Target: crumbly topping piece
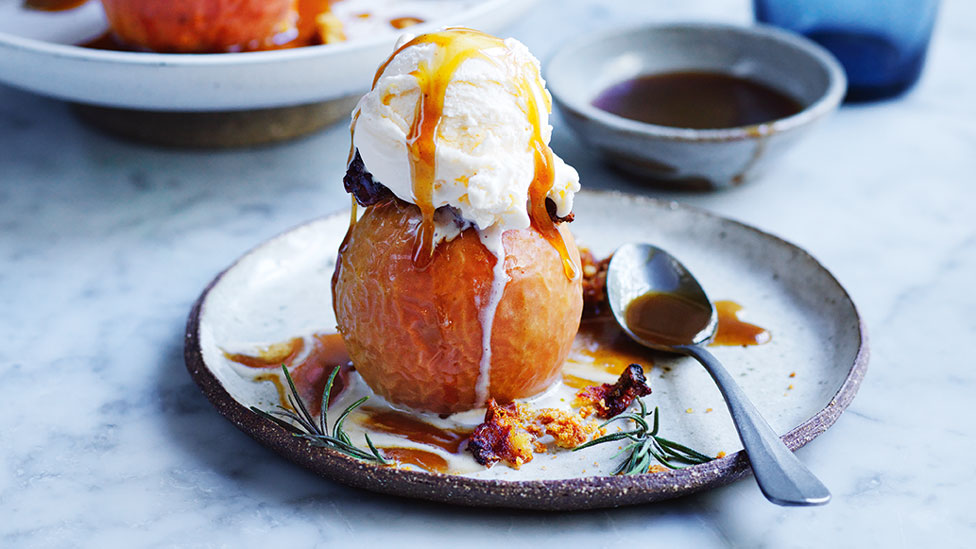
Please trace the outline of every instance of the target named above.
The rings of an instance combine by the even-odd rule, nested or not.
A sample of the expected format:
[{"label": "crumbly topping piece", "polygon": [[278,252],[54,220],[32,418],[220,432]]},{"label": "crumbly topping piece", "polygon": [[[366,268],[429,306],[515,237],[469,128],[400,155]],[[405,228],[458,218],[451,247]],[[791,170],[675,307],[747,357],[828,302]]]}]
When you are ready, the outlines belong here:
[{"label": "crumbly topping piece", "polygon": [[490,467],[499,461],[503,461],[515,469],[532,460],[535,439],[525,428],[525,424],[531,419],[527,405],[512,403],[502,406],[498,405],[494,399],[490,399],[487,406],[485,421],[474,430],[466,448],[479,464]]},{"label": "crumbly topping piece", "polygon": [[583,277],[582,281],[584,305],[583,318],[598,316],[608,312],[606,300],[606,280],[608,266],[612,255],[598,261],[589,249],[581,249],[580,254]]},{"label": "crumbly topping piece", "polygon": [[590,386],[579,391],[572,405],[579,409],[578,413],[552,408],[533,409],[522,403],[499,404],[493,399],[489,400],[484,422],[475,428],[468,442],[467,449],[479,464],[490,467],[501,460],[516,469],[533,459],[534,453],[548,452],[548,447],[540,439],[549,435],[557,447],[569,449],[575,448],[598,436],[604,435],[606,430],[586,418],[594,414],[602,418],[614,417],[627,409],[635,399],[651,393],[641,366],[632,363],[621,375],[616,383]]},{"label": "crumbly topping piece", "polygon": [[572,449],[588,441],[600,430],[594,422],[585,420],[579,415],[552,408],[539,409],[535,414],[534,423],[528,430],[537,436],[549,435],[553,437],[556,445],[562,448]]},{"label": "crumbly topping piece", "polygon": [[587,421],[578,414],[553,408],[533,410],[524,404],[514,403],[500,406],[493,399],[489,401],[484,422],[475,428],[467,447],[481,465],[490,466],[501,461],[516,469],[533,459],[533,453],[546,453],[549,447],[538,439],[550,435],[557,446],[570,449],[589,441],[595,435],[602,435],[605,431],[592,421]]},{"label": "crumbly topping piece", "polygon": [[581,413],[587,415],[594,413],[599,417],[607,419],[623,413],[630,406],[634,399],[651,394],[651,389],[647,384],[645,375],[641,366],[637,364],[631,364],[620,376],[616,383],[586,387],[578,392],[573,404],[581,409]]}]

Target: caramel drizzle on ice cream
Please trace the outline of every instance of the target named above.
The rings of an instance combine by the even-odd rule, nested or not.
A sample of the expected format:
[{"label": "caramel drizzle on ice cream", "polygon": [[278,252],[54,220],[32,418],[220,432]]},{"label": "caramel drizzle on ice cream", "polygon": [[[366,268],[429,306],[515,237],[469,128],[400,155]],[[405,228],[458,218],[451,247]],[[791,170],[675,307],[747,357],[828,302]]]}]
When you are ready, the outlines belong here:
[{"label": "caramel drizzle on ice cream", "polygon": [[[477,57],[493,62],[485,50],[506,48],[503,40],[474,30],[463,28],[450,28],[442,31],[418,36],[399,47],[377,70],[372,85],[373,89],[388,66],[397,55],[409,47],[424,44],[435,44],[437,48],[430,63],[422,65],[412,73],[417,80],[421,94],[407,140],[407,144],[415,204],[421,209],[422,219],[417,235],[413,258],[416,266],[422,269],[428,266],[433,255],[434,219],[433,191],[436,168],[436,139],[447,89],[456,71],[465,60]],[[546,208],[546,198],[554,183],[553,153],[543,139],[540,124],[540,106],[531,84],[543,91],[542,81],[529,82],[521,74],[515,83],[526,103],[526,116],[532,127],[529,146],[534,155],[534,176],[529,193],[529,208],[532,225],[559,253],[568,278],[576,277],[575,268],[556,225],[550,218]],[[543,92],[546,112],[552,108],[549,98]]]},{"label": "caramel drizzle on ice cream", "polygon": [[[554,179],[553,153],[550,147],[544,142],[539,125],[539,108],[535,96],[528,87],[526,81],[521,81],[520,86],[524,97],[526,97],[528,109],[528,119],[534,124],[530,143],[534,156],[534,178],[529,190],[529,211],[532,226],[559,252],[567,278],[574,279],[577,275],[576,269],[556,224],[551,218],[546,207],[547,196],[553,185]],[[546,109],[551,111],[551,105],[546,95]],[[541,84],[537,83],[541,89]]]},{"label": "caramel drizzle on ice cream", "polygon": [[433,44],[437,46],[430,64],[422,64],[411,74],[417,79],[420,95],[411,127],[406,139],[410,165],[414,199],[422,214],[422,220],[417,234],[413,258],[415,265],[422,269],[429,265],[434,252],[434,219],[433,190],[436,167],[436,137],[443,110],[447,88],[457,68],[467,59],[477,56],[488,59],[482,52],[485,48],[504,47],[503,42],[497,38],[466,29],[449,29],[445,31],[418,36],[400,47],[379,68],[373,82],[374,87],[390,62],[404,49],[421,44]]}]

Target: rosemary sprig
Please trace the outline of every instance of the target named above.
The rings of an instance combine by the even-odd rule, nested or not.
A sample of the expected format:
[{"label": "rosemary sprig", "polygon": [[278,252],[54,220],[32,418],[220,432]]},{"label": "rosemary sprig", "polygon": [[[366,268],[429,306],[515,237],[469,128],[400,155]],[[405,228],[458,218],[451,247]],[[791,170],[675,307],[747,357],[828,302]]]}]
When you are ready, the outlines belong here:
[{"label": "rosemary sprig", "polygon": [[625,459],[613,474],[634,475],[648,472],[652,457],[661,464],[671,469],[684,468],[677,463],[690,464],[698,464],[711,461],[712,458],[685,446],[659,436],[659,411],[656,407],[653,414],[653,424],[648,423],[648,412],[643,400],[638,400],[641,412],[621,414],[610,419],[600,426],[602,428],[614,421],[624,419],[633,421],[636,427],[632,430],[613,433],[597,438],[574,448],[573,452],[599,444],[626,439],[632,441],[613,458],[628,455]]},{"label": "rosemary sprig", "polygon": [[366,433],[365,438],[369,451],[356,447],[342,427],[346,417],[367,400],[368,396],[359,399],[344,410],[333,426],[332,433],[328,432],[327,414],[332,386],[339,371],[339,366],[332,371],[324,390],[318,422],[314,419],[299,396],[293,381],[286,367],[281,365],[290,392],[285,396],[293,411],[278,405],[277,410],[265,411],[253,406],[249,408],[262,417],[288,430],[295,436],[309,441],[313,446],[330,448],[355,458],[386,465],[388,462],[383,458]]}]

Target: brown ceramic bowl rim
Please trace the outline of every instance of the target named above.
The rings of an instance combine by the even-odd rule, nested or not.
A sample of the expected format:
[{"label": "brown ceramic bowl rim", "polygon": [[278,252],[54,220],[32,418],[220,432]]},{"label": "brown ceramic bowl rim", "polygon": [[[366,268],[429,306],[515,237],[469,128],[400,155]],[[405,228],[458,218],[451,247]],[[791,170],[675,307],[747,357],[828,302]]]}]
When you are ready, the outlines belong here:
[{"label": "brown ceramic bowl rim", "polygon": [[[718,23],[676,22],[671,23],[643,24],[594,32],[576,39],[559,50],[546,62],[545,77],[550,91],[556,103],[562,108],[578,117],[589,120],[614,132],[636,138],[694,142],[716,142],[755,139],[767,134],[778,133],[806,125],[834,111],[843,99],[847,85],[844,70],[834,56],[823,47],[804,36],[768,25],[756,24],[746,26]],[[719,33],[735,34],[743,40],[766,39],[775,47],[791,48],[807,56],[824,70],[828,81],[822,93],[813,101],[804,103],[802,111],[790,116],[758,124],[730,128],[698,129],[664,126],[637,121],[613,114],[594,106],[587,100],[581,100],[574,94],[563,90],[562,76],[558,73],[568,70],[586,71],[586,67],[570,64],[567,60],[575,58],[577,53],[609,39],[625,35],[668,33],[675,32],[705,35]]]},{"label": "brown ceramic bowl rim", "polygon": [[[743,476],[750,470],[746,454],[741,450],[722,458],[683,469],[636,476],[598,476],[567,479],[516,481],[476,478],[401,469],[367,463],[326,448],[316,448],[282,428],[260,417],[232,397],[208,367],[202,355],[200,332],[201,310],[210,292],[226,273],[246,257],[269,242],[283,237],[298,228],[318,221],[313,219],[256,246],[215,277],[206,287],[191,309],[186,325],[184,355],[189,374],[218,411],[236,426],[263,445],[292,461],[322,476],[341,483],[382,493],[462,505],[547,510],[571,510],[613,507],[664,500],[725,485]],[[762,237],[773,239],[794,249],[818,266],[847,298],[857,319],[860,344],[853,363],[843,383],[825,407],[813,416],[781,437],[785,444],[794,451],[823,433],[833,424],[852,401],[866,372],[869,356],[866,327],[849,295],[832,274],[804,250],[776,236],[737,221],[722,218]],[[583,194],[599,194],[659,207],[681,208],[712,217],[721,217],[704,210],[675,203],[610,191],[588,191]],[[324,217],[348,216],[348,211],[340,211]]]}]

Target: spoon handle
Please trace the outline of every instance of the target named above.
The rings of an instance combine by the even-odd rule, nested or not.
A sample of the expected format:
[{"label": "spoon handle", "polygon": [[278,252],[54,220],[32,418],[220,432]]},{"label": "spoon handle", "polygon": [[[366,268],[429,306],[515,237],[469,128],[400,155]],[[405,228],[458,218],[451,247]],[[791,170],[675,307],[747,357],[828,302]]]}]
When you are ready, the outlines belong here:
[{"label": "spoon handle", "polygon": [[679,348],[686,353],[699,361],[707,370],[718,386],[726,402],[740,438],[746,451],[759,487],[767,499],[776,504],[787,506],[806,506],[827,504],[831,496],[829,490],[803,465],[774,432],[729,373],[712,354],[701,346],[690,345]]}]

